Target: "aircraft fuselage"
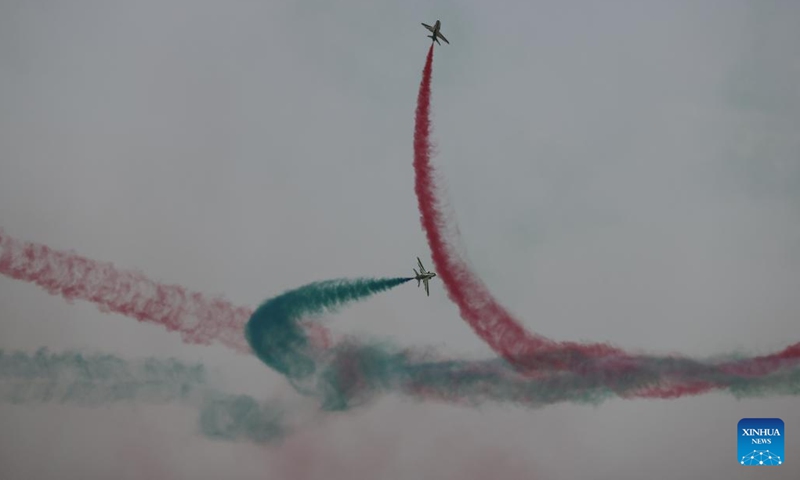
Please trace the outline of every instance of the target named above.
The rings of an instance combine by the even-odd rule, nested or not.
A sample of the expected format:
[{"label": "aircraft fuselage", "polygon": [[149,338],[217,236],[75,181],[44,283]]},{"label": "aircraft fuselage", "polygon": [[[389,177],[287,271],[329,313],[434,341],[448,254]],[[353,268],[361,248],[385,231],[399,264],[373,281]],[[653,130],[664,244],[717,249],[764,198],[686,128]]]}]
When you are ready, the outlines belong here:
[{"label": "aircraft fuselage", "polygon": [[449,41],[442,35],[440,31],[441,25],[441,21],[437,20],[433,26],[428,25],[424,23],[421,24],[428,29],[432,34],[427,36],[438,44],[440,44],[439,39],[444,40],[447,44]]},{"label": "aircraft fuselage", "polygon": [[413,278],[417,280],[419,288],[421,282],[424,283],[426,293],[429,297],[429,280],[436,276],[436,273],[427,271],[422,264],[421,260],[417,256],[418,265],[420,269],[418,273],[416,269],[413,270],[415,274]]},{"label": "aircraft fuselage", "polygon": [[431,279],[436,276],[436,273],[435,273],[429,272],[431,273],[420,274],[416,274],[415,278],[418,282],[418,287],[420,281],[427,280]]}]

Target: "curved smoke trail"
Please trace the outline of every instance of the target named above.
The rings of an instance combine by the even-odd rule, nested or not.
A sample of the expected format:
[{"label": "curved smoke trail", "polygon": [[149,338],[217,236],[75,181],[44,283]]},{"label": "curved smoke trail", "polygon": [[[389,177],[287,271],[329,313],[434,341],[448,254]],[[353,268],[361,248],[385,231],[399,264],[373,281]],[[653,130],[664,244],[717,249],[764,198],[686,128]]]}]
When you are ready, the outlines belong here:
[{"label": "curved smoke trail", "polygon": [[465,361],[439,358],[433,350],[396,348],[387,342],[363,343],[352,337],[328,348],[314,346],[299,323],[304,316],[347,304],[404,283],[410,279],[379,279],[335,280],[311,283],[269,299],[256,310],[245,328],[245,334],[253,350],[266,365],[286,377],[299,393],[316,398],[322,410],[347,410],[364,405],[381,393],[399,393],[418,400],[434,400],[463,405],[479,405],[485,402],[499,402],[535,407],[564,402],[597,404],[609,398],[639,396],[644,392],[678,386],[711,384],[738,397],[800,393],[800,364],[786,362],[770,374],[755,377],[726,368],[736,360],[728,358],[702,362],[697,360],[640,356],[625,369],[614,363],[611,369],[597,361],[580,371],[542,371],[535,377],[525,374],[504,360]]},{"label": "curved smoke trail", "polygon": [[[427,55],[417,100],[414,135],[414,152],[415,188],[423,228],[427,236],[433,262],[450,298],[459,308],[461,315],[481,338],[496,352],[513,363],[519,363],[521,358],[528,362],[558,347],[556,343],[543,337],[530,334],[492,296],[488,289],[471,270],[452,245],[445,240],[445,232],[447,225],[444,214],[436,207],[439,202],[433,177],[434,170],[431,163],[430,122],[430,108],[433,50],[432,44]],[[622,353],[603,344],[590,351],[576,350],[582,353],[594,353],[600,356]],[[560,367],[553,360],[570,360],[565,355],[550,358],[549,366]]]},{"label": "curved smoke trail", "polygon": [[[449,298],[458,306],[462,317],[493,350],[526,373],[535,376],[547,371],[569,371],[596,376],[635,370],[647,363],[640,357],[632,356],[620,349],[602,343],[582,344],[570,342],[558,343],[527,331],[494,297],[459,255],[452,241],[445,238],[445,231],[458,231],[448,223],[439,207],[440,202],[433,176],[434,170],[431,163],[430,122],[430,106],[433,46],[428,51],[418,95],[414,135],[414,155],[415,187],[423,229],[426,233],[434,264],[447,290]],[[800,360],[800,341],[775,354],[743,360],[733,360],[716,366],[718,370],[734,375],[753,377],[767,375],[789,365],[797,365]],[[718,383],[708,379],[690,378],[679,370],[673,373],[674,377],[635,392],[633,396],[666,398],[701,393],[719,387]]]},{"label": "curved smoke trail", "polygon": [[253,313],[244,330],[245,337],[258,357],[277,372],[292,379],[303,379],[315,373],[314,361],[311,357],[319,352],[308,339],[304,330],[298,323],[304,316],[322,313],[395,287],[413,279],[404,277],[400,278],[370,279],[364,278],[351,280],[339,279],[316,282],[300,287],[268,300]]}]

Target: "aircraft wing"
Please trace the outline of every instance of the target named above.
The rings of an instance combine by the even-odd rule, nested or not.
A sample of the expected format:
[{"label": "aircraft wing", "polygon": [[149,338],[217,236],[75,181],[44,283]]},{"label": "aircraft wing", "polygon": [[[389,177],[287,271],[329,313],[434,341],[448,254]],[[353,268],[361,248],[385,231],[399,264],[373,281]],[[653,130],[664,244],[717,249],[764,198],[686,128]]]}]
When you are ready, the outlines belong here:
[{"label": "aircraft wing", "polygon": [[422,23],[422,27],[423,26],[429,30],[429,31],[433,32],[434,30],[434,28],[429,25]]},{"label": "aircraft wing", "polygon": [[448,45],[449,43],[449,42],[441,33],[437,33],[437,36],[447,43]]},{"label": "aircraft wing", "polygon": [[429,296],[429,286],[428,279],[426,279],[422,282],[424,282],[426,293],[427,296]]},{"label": "aircraft wing", "polygon": [[421,275],[422,274],[426,274],[427,272],[424,268],[419,257],[417,257],[420,270]]}]

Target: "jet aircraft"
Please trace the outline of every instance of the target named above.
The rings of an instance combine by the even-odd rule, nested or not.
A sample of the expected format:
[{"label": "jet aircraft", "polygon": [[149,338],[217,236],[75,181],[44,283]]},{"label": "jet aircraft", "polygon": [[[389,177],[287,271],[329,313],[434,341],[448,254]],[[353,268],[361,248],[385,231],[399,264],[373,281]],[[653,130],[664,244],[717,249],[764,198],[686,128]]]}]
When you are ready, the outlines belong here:
[{"label": "jet aircraft", "polygon": [[428,30],[433,33],[427,37],[430,38],[438,44],[440,44],[439,39],[444,40],[449,45],[449,41],[440,33],[441,22],[437,19],[433,27],[424,23],[421,24]]},{"label": "jet aircraft", "polygon": [[418,288],[421,280],[424,284],[427,296],[429,296],[429,280],[436,276],[436,273],[426,271],[422,264],[418,256],[417,258],[420,271],[418,273],[416,269],[414,269],[415,276],[414,279],[418,280]]}]

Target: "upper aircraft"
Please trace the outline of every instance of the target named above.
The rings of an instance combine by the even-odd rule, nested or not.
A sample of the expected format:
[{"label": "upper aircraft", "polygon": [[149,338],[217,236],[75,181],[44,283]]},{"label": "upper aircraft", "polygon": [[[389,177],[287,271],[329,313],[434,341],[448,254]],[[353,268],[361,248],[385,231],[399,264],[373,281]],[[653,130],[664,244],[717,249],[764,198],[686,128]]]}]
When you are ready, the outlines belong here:
[{"label": "upper aircraft", "polygon": [[449,45],[449,42],[440,32],[441,23],[438,19],[433,27],[432,27],[424,23],[421,24],[428,30],[433,33],[427,37],[432,39],[432,40],[441,45],[439,41],[439,38],[443,40]]},{"label": "upper aircraft", "polygon": [[429,280],[437,275],[435,273],[426,271],[422,264],[420,259],[417,257],[419,268],[420,269],[419,274],[414,268],[415,278],[418,282],[418,288],[421,280],[424,284],[427,296],[429,296]]}]

